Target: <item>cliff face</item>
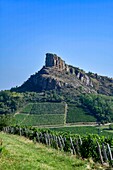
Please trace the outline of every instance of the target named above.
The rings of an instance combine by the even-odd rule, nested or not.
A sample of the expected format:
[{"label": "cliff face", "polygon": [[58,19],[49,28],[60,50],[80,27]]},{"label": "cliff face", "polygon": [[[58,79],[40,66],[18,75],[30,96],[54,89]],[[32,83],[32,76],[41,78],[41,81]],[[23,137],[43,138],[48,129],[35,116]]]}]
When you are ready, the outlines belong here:
[{"label": "cliff face", "polygon": [[39,92],[47,90],[55,90],[53,89],[62,90],[67,89],[71,91],[73,90],[80,93],[100,93],[109,95],[113,95],[113,79],[111,79],[107,77],[99,76],[95,74],[91,73],[84,73],[86,72],[76,67],[71,66],[66,64],[60,57],[55,54],[47,53],[46,56],[45,65],[39,72],[34,75],[31,76],[22,86],[18,87],[17,91],[34,91]]},{"label": "cliff face", "polygon": [[[77,68],[70,66],[65,63],[65,61],[64,61],[59,57],[55,54],[53,54],[47,53],[46,56],[46,60],[45,64],[46,62],[45,66],[48,67],[50,67],[56,69],[56,71],[61,71],[62,73],[65,72],[66,74],[75,75],[76,79],[77,78],[86,85],[89,86],[93,86],[93,85],[90,78],[84,73],[79,71]],[[65,78],[65,75],[64,76]]]},{"label": "cliff face", "polygon": [[56,68],[61,71],[66,70],[66,66],[65,61],[64,61],[59,57],[55,54],[47,53],[46,56],[45,66],[48,67],[52,67]]}]

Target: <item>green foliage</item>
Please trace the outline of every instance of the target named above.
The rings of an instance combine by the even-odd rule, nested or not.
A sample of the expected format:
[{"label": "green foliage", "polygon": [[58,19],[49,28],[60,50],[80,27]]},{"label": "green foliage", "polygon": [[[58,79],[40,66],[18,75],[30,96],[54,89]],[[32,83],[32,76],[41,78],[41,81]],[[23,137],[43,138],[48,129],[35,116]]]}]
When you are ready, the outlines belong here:
[{"label": "green foliage", "polygon": [[8,114],[13,113],[18,109],[24,105],[24,102],[23,95],[15,92],[11,92],[7,90],[5,91],[1,91],[0,94],[0,114]]},{"label": "green foliage", "polygon": [[64,101],[68,103],[67,118],[66,122],[68,123],[83,122],[93,122],[97,121],[101,123],[113,122],[113,97],[103,95],[91,94],[87,94],[77,95],[75,91],[73,91],[69,92],[67,88],[67,91],[61,91],[63,92],[57,91],[46,91],[41,93],[31,92],[20,93],[7,91],[1,91],[0,94],[0,114],[9,114],[22,111],[21,112],[21,113],[30,114],[64,114],[65,106]]},{"label": "green foliage", "polygon": [[68,137],[67,140],[65,142],[64,151],[66,152],[70,152],[71,150],[71,145]]},{"label": "green foliage", "polygon": [[22,109],[22,113],[30,114],[31,110],[33,106],[33,105],[34,104],[30,103],[28,104]]},{"label": "green foliage", "polygon": [[31,114],[64,114],[64,107],[65,105],[61,103],[36,103],[38,104],[34,104],[31,110]]},{"label": "green foliage", "polygon": [[0,138],[2,138],[4,142],[3,141],[3,145],[5,145],[7,152],[7,153],[5,156],[4,153],[0,159],[0,169],[3,170],[47,170],[86,170],[88,165],[90,167],[91,167],[90,162],[89,164],[88,160],[84,160],[70,156],[70,154],[67,154],[63,152],[60,152],[56,150],[49,147],[49,148],[43,145],[39,144],[35,144],[29,140],[22,137],[16,135],[12,135],[1,133],[0,134]]},{"label": "green foliage", "polygon": [[51,128],[51,130],[65,133],[78,134],[82,135],[89,134],[98,134],[100,136],[104,136],[108,137],[108,136],[112,137],[113,135],[113,134],[109,132],[105,132],[107,131],[101,129],[101,127],[87,126],[75,126],[73,127],[63,127],[55,128]]},{"label": "green foliage", "polygon": [[11,114],[5,114],[7,115],[3,114],[1,115],[0,116],[0,131],[1,131],[3,127],[11,125],[14,121],[13,115]]},{"label": "green foliage", "polygon": [[[15,116],[16,122],[17,124],[26,125],[36,126],[41,125],[51,125],[64,124],[64,120],[65,104],[63,103],[57,103],[43,102],[45,103],[41,102],[43,103],[30,103],[26,105],[22,111],[22,114],[18,114]],[[23,114],[24,113],[26,114]],[[29,114],[31,115],[28,115]]]},{"label": "green foliage", "polygon": [[109,130],[113,130],[113,124],[110,124],[109,126]]},{"label": "green foliage", "polygon": [[[113,144],[113,136],[109,137],[102,136],[95,134],[89,134],[79,135],[72,133],[60,132],[53,131],[46,129],[37,129],[33,127],[21,127],[15,126],[17,127],[9,127],[8,129],[8,133],[19,134],[21,129],[21,135],[26,136],[30,139],[33,140],[35,139],[35,143],[37,141],[44,144],[48,145],[57,149],[63,150],[66,152],[71,152],[72,150],[72,144],[73,142],[74,149],[77,155],[83,158],[91,158],[95,161],[100,161],[98,146],[97,141],[99,144],[101,149],[103,144],[105,144],[103,145],[109,144],[110,148]],[[45,141],[50,141],[49,144]],[[63,143],[62,141],[63,139]],[[107,150],[107,147],[106,148]]]},{"label": "green foliage", "polygon": [[31,115],[23,114],[17,114],[15,117],[16,123],[19,125],[35,126],[44,125],[63,125],[64,123],[64,114],[47,114],[39,115],[35,114]]},{"label": "green foliage", "polygon": [[89,94],[84,94],[86,95],[81,95],[80,100],[82,104],[85,108],[88,108],[97,119],[97,121],[101,122],[102,123],[110,122],[113,121],[113,97],[101,95]]},{"label": "green foliage", "polygon": [[96,118],[92,115],[91,116],[89,112],[88,114],[88,111],[84,108],[77,107],[75,104],[70,104],[68,105],[67,120],[66,119],[67,123],[71,123],[82,122],[96,122]]}]

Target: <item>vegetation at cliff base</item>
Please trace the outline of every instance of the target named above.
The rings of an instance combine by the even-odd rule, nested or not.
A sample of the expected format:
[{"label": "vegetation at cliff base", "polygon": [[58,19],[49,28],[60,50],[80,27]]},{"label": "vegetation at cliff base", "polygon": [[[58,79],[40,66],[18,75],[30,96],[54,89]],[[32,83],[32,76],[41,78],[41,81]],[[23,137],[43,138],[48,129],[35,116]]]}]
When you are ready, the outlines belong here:
[{"label": "vegetation at cliff base", "polygon": [[[23,123],[27,122],[27,120],[29,125],[36,125],[36,123],[32,123],[37,121],[34,120],[40,120],[41,123],[41,116],[45,126],[46,122],[48,122],[47,125],[52,123],[52,125],[58,123],[59,124],[66,123],[87,122],[96,122],[104,124],[105,123],[109,122],[113,122],[113,98],[112,96],[108,96],[97,94],[85,94],[77,95],[72,91],[69,93],[54,91],[46,91],[41,93],[31,92],[20,93],[8,91],[1,91],[0,94],[0,115],[7,114],[16,114],[14,113],[18,114],[15,117],[19,123],[19,119],[23,119]],[[58,122],[58,116],[60,113],[61,115],[61,119],[59,123]],[[24,115],[20,114],[20,113],[29,114],[31,115],[27,117],[26,115]],[[44,117],[46,117],[47,121],[44,120]],[[56,123],[55,123],[55,118],[57,123]],[[40,124],[38,123],[37,123],[38,126]],[[50,116],[50,120],[49,122],[49,118]],[[29,122],[28,120],[30,117]],[[19,112],[20,115],[18,115]],[[54,114],[55,116],[52,115]],[[33,117],[34,114],[34,119]]]},{"label": "vegetation at cliff base", "polygon": [[80,96],[80,100],[82,105],[82,107],[88,108],[90,112],[91,112],[94,117],[96,117],[97,121],[100,122],[104,123],[108,122],[112,122],[113,120],[113,97],[103,95],[89,94],[85,94]]}]

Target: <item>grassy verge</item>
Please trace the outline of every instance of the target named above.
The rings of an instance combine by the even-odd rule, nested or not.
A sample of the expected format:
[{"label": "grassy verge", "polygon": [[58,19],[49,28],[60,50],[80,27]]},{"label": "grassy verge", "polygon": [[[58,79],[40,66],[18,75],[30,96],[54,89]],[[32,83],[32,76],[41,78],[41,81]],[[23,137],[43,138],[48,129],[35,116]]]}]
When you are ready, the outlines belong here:
[{"label": "grassy verge", "polygon": [[33,169],[38,170],[55,170],[55,169],[59,170],[63,169],[64,170],[69,170],[74,169],[79,170],[86,169],[87,165],[87,161],[83,161],[67,155],[61,152],[59,152],[53,149],[48,148],[40,144],[32,144],[34,143],[27,139],[26,139],[23,137],[16,136],[0,133],[0,136],[3,140],[4,145],[6,150],[0,159],[1,170],[25,170],[23,169],[29,170]]},{"label": "grassy verge", "polygon": [[2,138],[5,149],[0,158],[0,170],[33,170],[31,169],[40,170],[77,170],[100,169],[104,170],[105,168],[100,166],[99,164],[95,164],[91,161],[89,162],[86,160],[83,161],[83,160],[75,158],[76,157],[69,154],[66,154],[63,152],[52,149],[44,146],[45,145],[39,144],[35,144],[31,141],[23,137],[1,133],[0,134],[0,138]]}]

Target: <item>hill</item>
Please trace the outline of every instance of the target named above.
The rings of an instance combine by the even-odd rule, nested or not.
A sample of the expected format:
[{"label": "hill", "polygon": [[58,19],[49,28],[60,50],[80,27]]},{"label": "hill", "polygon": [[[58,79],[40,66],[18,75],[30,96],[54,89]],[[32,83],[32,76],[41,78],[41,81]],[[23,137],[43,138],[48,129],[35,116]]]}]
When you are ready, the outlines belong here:
[{"label": "hill", "polygon": [[[23,113],[16,115],[17,123],[32,125],[52,125],[69,123],[84,122],[100,122],[102,123],[113,122],[113,79],[105,76],[101,76],[90,72],[88,74],[83,70],[73,66],[66,64],[60,57],[55,54],[47,53],[46,55],[45,66],[43,66],[41,70],[33,75],[19,87],[13,88],[9,91],[0,91],[0,114]],[[65,115],[62,111],[64,108],[62,103],[67,103],[67,112]],[[59,105],[55,106],[55,103],[59,103]],[[57,115],[55,111],[58,107]]]},{"label": "hill", "polygon": [[33,75],[31,75],[29,79],[23,83],[20,87],[10,89],[13,91],[23,92],[28,91],[41,92],[51,90],[55,90],[68,92],[72,92],[76,94],[85,93],[96,93],[108,95],[113,95],[113,78],[109,78],[105,76],[101,76],[97,74],[91,73],[92,72],[87,73],[83,70],[73,66],[66,64],[60,57],[55,54],[47,53],[46,55],[45,66],[43,66],[41,70]]},{"label": "hill", "polygon": [[72,170],[76,169],[77,170],[97,169],[104,169],[104,167],[101,167],[98,163],[97,165],[92,162],[91,163],[86,160],[78,159],[71,155],[60,151],[60,152],[54,149],[52,149],[41,144],[35,144],[31,141],[23,137],[18,136],[14,135],[5,134],[1,132],[0,133],[0,138],[2,138],[3,142],[3,146],[4,148],[2,154],[1,156],[0,154],[0,169],[3,170],[14,170],[12,169],[20,170],[25,169],[29,170],[33,169],[40,170],[62,170],[60,169],[67,170]]}]

